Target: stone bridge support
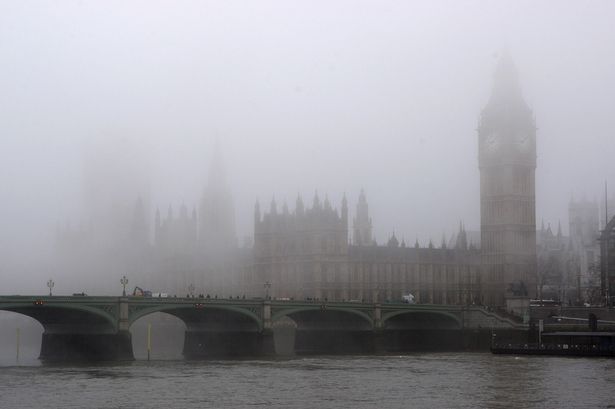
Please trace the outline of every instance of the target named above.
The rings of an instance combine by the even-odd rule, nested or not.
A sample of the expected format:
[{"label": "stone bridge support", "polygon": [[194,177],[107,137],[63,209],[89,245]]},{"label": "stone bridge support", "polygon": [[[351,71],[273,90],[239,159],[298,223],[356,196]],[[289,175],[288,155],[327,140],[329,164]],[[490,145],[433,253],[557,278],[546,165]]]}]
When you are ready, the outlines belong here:
[{"label": "stone bridge support", "polygon": [[[92,309],[93,314],[81,313],[67,309],[62,309],[52,315],[51,310],[41,309],[33,315],[39,316],[45,330],[42,337],[41,350],[39,359],[46,361],[68,361],[75,360],[98,361],[117,361],[134,360],[131,335],[129,331],[127,298],[120,298],[114,306],[104,306],[101,311],[111,312],[110,316],[113,320],[105,320],[99,309]],[[54,307],[50,306],[46,308],[52,309]]]},{"label": "stone bridge support", "polygon": [[270,308],[267,304],[263,304],[254,314],[248,314],[248,309],[228,309],[223,306],[209,305],[205,304],[196,304],[197,307],[181,308],[167,312],[183,320],[186,326],[183,354],[186,359],[205,359],[225,357],[246,357],[267,355],[273,352],[273,336],[270,319],[258,319],[259,316],[266,317]]},{"label": "stone bridge support", "polygon": [[114,334],[104,333],[85,333],[77,331],[69,333],[52,333],[45,331],[42,337],[41,350],[39,358],[44,361],[72,361],[76,360],[95,361],[123,361],[134,360],[131,333],[123,331]]}]

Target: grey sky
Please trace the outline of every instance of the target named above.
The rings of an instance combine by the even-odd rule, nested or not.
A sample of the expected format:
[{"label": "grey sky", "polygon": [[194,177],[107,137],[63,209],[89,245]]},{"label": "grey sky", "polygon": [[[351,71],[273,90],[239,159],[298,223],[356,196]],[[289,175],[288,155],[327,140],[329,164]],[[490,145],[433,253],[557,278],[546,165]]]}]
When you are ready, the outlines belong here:
[{"label": "grey sky", "polygon": [[[615,189],[615,3],[606,1],[452,1],[448,2],[364,1],[104,1],[3,1],[0,5],[0,173],[0,275],[6,277],[38,258],[22,259],[26,251],[46,254],[57,220],[83,221],[89,200],[110,194],[127,195],[134,189],[148,190],[152,207],[198,203],[216,137],[222,145],[234,196],[239,237],[252,234],[252,207],[257,196],[265,209],[274,193],[279,204],[286,199],[292,208],[298,191],[310,202],[315,189],[338,205],[345,191],[353,211],[361,186],[366,190],[377,238],[382,242],[392,230],[410,241],[440,240],[442,233],[450,234],[462,218],[470,230],[479,228],[479,205],[476,125],[488,97],[497,53],[506,45],[518,66],[525,97],[536,116],[538,130],[537,217],[567,225],[567,206],[571,192],[599,197],[606,177]],[[83,191],[87,180],[109,181],[95,186],[96,193]]]}]

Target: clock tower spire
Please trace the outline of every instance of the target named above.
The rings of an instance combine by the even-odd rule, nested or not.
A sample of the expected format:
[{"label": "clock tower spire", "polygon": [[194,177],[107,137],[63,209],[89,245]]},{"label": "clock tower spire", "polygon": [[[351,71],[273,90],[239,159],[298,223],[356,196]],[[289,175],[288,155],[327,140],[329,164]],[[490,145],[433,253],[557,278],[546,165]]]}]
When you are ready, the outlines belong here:
[{"label": "clock tower spire", "polygon": [[496,68],[491,96],[481,115],[478,131],[481,204],[481,246],[483,270],[482,283],[484,302],[489,305],[504,306],[508,296],[533,296],[535,292],[536,270],[535,176],[536,160],[536,129],[533,114],[523,99],[516,68],[508,54],[503,54]]}]

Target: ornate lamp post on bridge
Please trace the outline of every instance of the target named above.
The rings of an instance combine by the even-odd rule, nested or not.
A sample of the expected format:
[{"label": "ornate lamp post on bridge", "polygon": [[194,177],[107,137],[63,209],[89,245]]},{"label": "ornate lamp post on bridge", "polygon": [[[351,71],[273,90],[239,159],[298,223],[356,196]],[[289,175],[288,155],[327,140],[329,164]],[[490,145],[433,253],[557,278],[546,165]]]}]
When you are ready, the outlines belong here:
[{"label": "ornate lamp post on bridge", "polygon": [[123,295],[125,298],[126,294],[126,286],[128,283],[129,282],[126,276],[125,275],[121,278],[120,283],[122,284],[123,288]]},{"label": "ornate lamp post on bridge", "polygon": [[271,287],[271,283],[268,281],[267,280],[264,284],[265,292],[265,298],[266,300],[269,299],[269,290]]},{"label": "ornate lamp post on bridge", "polygon": [[49,289],[49,296],[52,296],[52,288],[53,288],[55,284],[53,280],[51,279],[47,281],[47,286]]}]

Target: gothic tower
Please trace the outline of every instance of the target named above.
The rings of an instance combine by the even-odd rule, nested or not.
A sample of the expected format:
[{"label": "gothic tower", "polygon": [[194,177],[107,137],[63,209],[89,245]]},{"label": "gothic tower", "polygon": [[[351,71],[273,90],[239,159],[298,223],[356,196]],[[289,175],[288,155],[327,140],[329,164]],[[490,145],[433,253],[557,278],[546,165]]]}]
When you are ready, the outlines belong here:
[{"label": "gothic tower", "polygon": [[234,207],[230,190],[227,184],[224,166],[218,144],[216,144],[210,168],[208,182],[203,194],[200,205],[199,220],[199,240],[205,252],[211,254],[227,253],[236,248],[237,244],[235,225]]},{"label": "gothic tower", "polygon": [[496,69],[491,97],[482,112],[478,130],[481,204],[481,242],[483,273],[482,281],[484,302],[489,305],[504,306],[507,295],[528,296],[533,297],[535,293],[536,257],[535,186],[536,151],[536,129],[533,114],[523,99],[514,64],[508,55],[502,55]]},{"label": "gothic tower", "polygon": [[372,245],[372,222],[369,216],[368,204],[363,188],[360,193],[359,200],[356,209],[356,215],[354,219],[353,234],[353,244],[359,246],[367,246]]}]

